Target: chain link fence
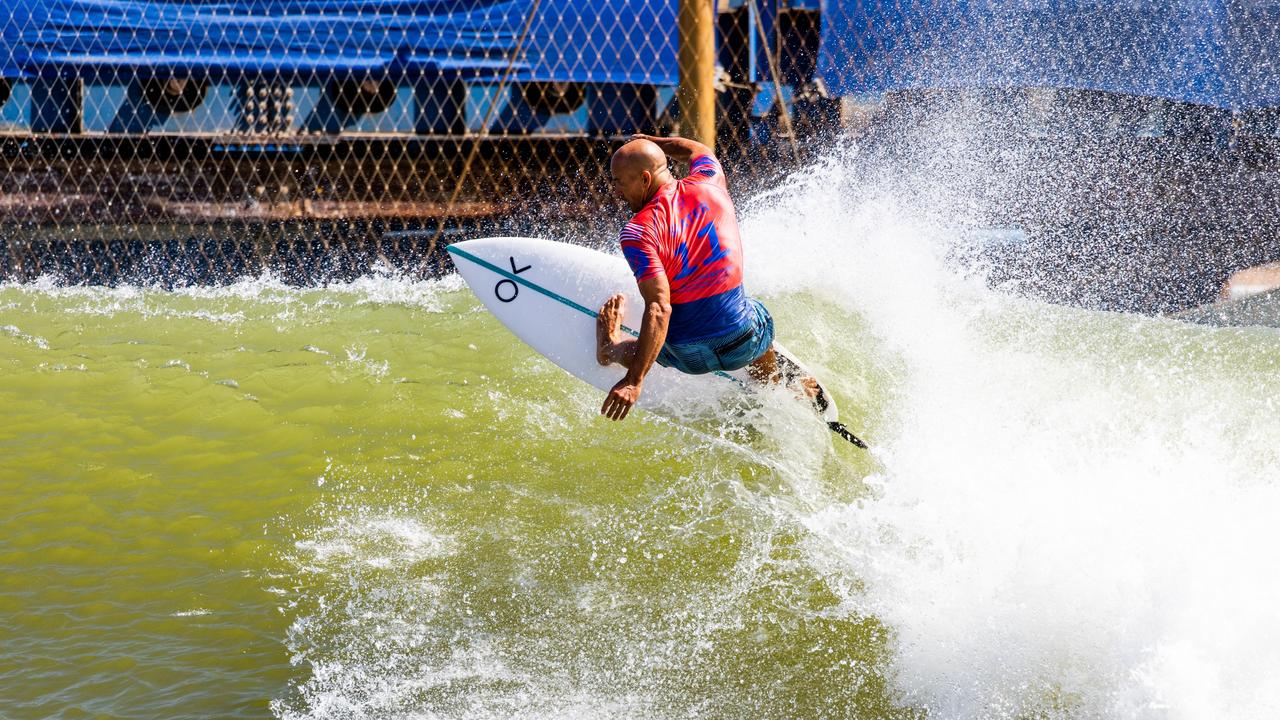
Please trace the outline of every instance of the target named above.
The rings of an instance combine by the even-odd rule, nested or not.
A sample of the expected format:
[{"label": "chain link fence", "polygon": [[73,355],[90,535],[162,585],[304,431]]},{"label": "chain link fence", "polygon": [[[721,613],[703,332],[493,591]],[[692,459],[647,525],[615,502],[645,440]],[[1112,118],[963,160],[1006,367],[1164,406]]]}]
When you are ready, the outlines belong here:
[{"label": "chain link fence", "polygon": [[[364,274],[379,265],[427,275],[444,267],[440,245],[461,234],[512,232],[609,238],[622,211],[607,189],[608,153],[632,132],[679,133],[677,0],[227,0],[223,2],[107,0],[8,0],[0,15],[0,276],[23,281],[48,274],[66,282],[221,282],[268,269],[299,284]],[[742,191],[854,137],[864,185],[915,197],[932,187],[937,214],[969,230],[980,250],[1010,280],[1083,304],[1163,310],[1209,293],[1232,268],[1277,257],[1274,205],[1280,124],[1280,4],[1269,0],[1058,2],[903,0],[720,0],[715,6],[717,149]],[[1127,272],[1143,277],[1108,289],[1104,280]],[[1067,287],[1056,278],[1083,273],[1095,280]],[[1149,298],[1134,300],[1133,283],[1151,285]]]},{"label": "chain link fence", "polygon": [[[65,282],[219,282],[268,269],[301,283],[368,272],[377,262],[409,272],[433,273],[444,259],[439,245],[459,233],[541,229],[576,222],[586,234],[613,224],[581,222],[618,204],[608,196],[607,159],[614,146],[634,132],[678,133],[676,0],[609,0],[595,4],[561,0],[232,0],[221,2],[98,0],[10,0],[0,12],[0,192],[0,276],[22,280],[49,274]],[[742,160],[744,174],[768,168],[772,158],[760,152],[779,112],[758,108],[766,56],[774,57],[779,27],[803,27],[812,78],[819,27],[816,3],[787,5],[738,0],[718,5],[721,153]]]}]

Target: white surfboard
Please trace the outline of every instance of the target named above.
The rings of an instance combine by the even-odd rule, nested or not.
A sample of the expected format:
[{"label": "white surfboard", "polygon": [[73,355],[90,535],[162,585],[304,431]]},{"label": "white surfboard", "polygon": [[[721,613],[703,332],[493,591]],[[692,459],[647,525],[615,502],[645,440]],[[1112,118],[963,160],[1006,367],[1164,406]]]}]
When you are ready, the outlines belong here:
[{"label": "white surfboard", "polygon": [[[621,257],[570,244],[539,239],[515,237],[494,237],[456,242],[446,247],[459,273],[490,312],[526,344],[574,376],[606,392],[623,376],[620,366],[600,366],[596,359],[596,313],[605,300],[619,291],[625,295],[623,330],[636,337],[642,316],[643,302],[627,262]],[[692,376],[655,364],[645,380],[645,389],[638,406],[651,407],[693,393],[723,394],[744,392],[750,383],[746,369]],[[837,407],[828,392],[820,384],[814,407],[831,429],[860,447],[867,447],[839,423]],[[811,373],[775,341],[780,368],[791,383]]]}]

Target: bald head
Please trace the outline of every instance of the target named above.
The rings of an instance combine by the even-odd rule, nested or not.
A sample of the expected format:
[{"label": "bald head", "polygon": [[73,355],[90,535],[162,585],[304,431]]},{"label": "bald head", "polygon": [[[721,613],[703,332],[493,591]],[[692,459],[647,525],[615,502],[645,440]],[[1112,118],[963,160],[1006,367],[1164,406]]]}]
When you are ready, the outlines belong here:
[{"label": "bald head", "polygon": [[665,168],[667,160],[665,154],[657,144],[646,139],[637,139],[628,142],[616,151],[612,157],[611,168],[614,172],[623,171],[642,171],[647,170],[655,173],[660,169]]},{"label": "bald head", "polygon": [[673,180],[667,165],[667,157],[661,148],[652,141],[644,139],[636,139],[625,144],[614,153],[611,160],[610,170],[615,190],[627,201],[633,212],[638,212],[653,196],[662,187]]}]

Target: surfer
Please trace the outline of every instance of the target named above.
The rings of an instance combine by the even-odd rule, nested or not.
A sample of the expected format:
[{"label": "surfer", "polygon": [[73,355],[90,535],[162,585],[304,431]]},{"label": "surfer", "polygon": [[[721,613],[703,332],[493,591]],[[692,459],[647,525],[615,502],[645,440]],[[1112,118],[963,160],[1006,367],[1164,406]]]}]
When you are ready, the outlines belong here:
[{"label": "surfer", "polygon": [[[646,306],[637,339],[628,338],[621,331],[625,297],[618,293],[604,302],[597,317],[597,360],[602,366],[617,362],[627,368],[627,373],[610,391],[600,411],[612,420],[624,419],[641,394],[644,379],[654,363],[690,374],[747,369],[758,382],[777,376],[773,320],[763,304],[745,294],[742,279],[743,258],[735,212],[721,164],[706,145],[685,138],[636,135],[612,156],[610,168],[614,189],[636,215],[620,231],[621,248],[633,272]],[[690,162],[690,175],[676,180],[668,167],[667,158]]]}]

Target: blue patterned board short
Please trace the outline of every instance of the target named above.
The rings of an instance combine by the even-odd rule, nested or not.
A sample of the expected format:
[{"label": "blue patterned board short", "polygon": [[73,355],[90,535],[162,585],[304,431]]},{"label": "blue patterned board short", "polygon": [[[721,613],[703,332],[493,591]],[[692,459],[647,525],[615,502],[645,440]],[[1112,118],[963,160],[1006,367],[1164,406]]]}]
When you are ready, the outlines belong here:
[{"label": "blue patterned board short", "polygon": [[771,317],[764,305],[753,299],[748,299],[754,310],[754,318],[751,326],[744,331],[737,331],[724,335],[682,344],[665,344],[655,360],[659,365],[676,369],[687,374],[703,374],[715,371],[732,371],[745,367],[765,353],[769,348],[774,338],[774,325]]}]

